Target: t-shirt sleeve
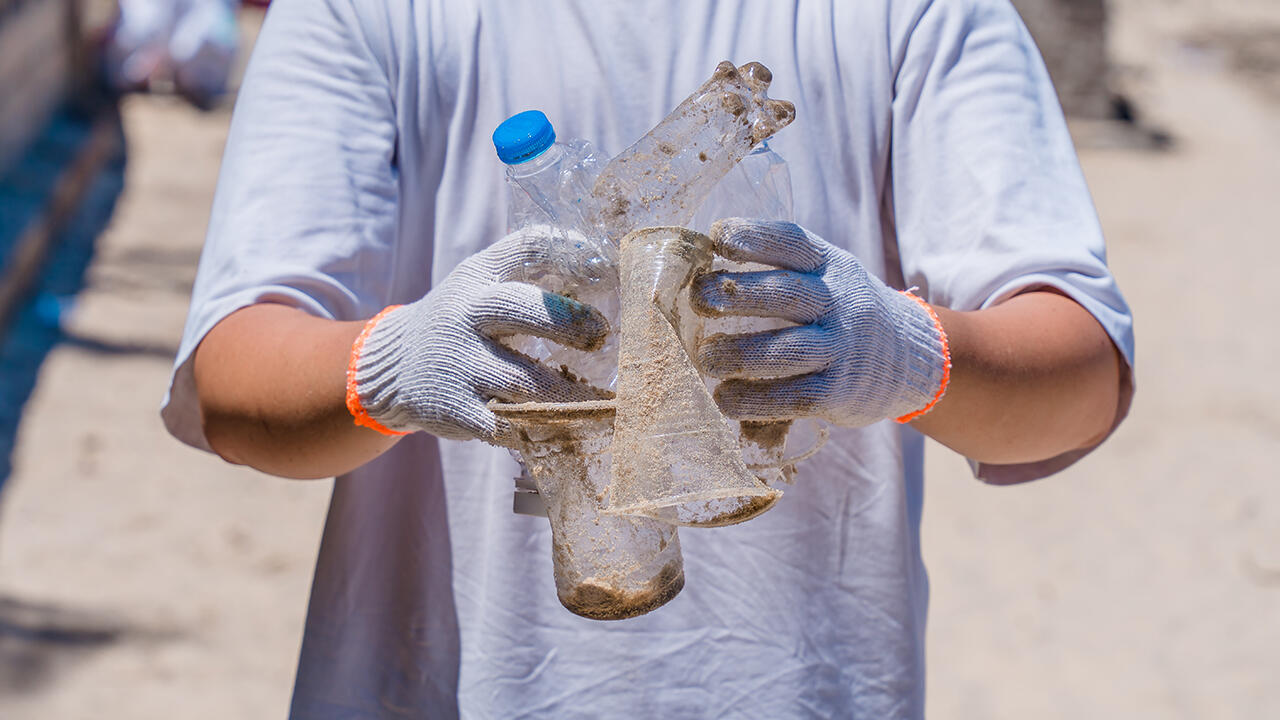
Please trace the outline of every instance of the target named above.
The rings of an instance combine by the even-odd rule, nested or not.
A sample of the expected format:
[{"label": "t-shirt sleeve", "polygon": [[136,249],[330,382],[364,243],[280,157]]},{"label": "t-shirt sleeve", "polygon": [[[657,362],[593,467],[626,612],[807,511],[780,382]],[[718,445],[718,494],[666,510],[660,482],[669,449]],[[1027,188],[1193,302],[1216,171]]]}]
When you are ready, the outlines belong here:
[{"label": "t-shirt sleeve", "polygon": [[[1126,416],[1133,390],[1134,343],[1131,314],[1107,266],[1102,232],[1057,99],[1035,44],[1008,0],[936,0],[919,3],[914,15],[899,22],[893,107],[891,200],[904,280],[930,302],[958,310],[984,309],[1032,287],[1052,287],[1066,294],[1093,314],[1125,358],[1122,398],[1112,429]],[[972,463],[976,476],[988,482],[1004,484],[1036,479],[1063,469],[1093,449],[1087,448],[1035,463],[1011,465]]]},{"label": "t-shirt sleeve", "polygon": [[192,353],[209,330],[234,310],[260,302],[286,303],[325,318],[349,320],[370,316],[385,304],[393,263],[398,188],[395,167],[396,126],[386,23],[368,22],[367,11],[378,3],[364,3],[357,14],[349,0],[289,1],[271,4],[237,98],[184,334],[161,412],[166,428],[179,439],[198,448],[209,449],[201,428],[191,366]]}]

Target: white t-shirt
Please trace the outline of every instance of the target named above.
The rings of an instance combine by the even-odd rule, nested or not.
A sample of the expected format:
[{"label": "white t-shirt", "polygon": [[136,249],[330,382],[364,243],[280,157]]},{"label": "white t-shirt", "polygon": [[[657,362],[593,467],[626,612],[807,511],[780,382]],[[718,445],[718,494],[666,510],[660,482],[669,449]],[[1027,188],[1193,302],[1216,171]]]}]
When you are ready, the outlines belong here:
[{"label": "white t-shirt", "polygon": [[[770,143],[790,164],[798,222],[854,255],[893,286],[916,286],[928,301],[958,309],[980,309],[1033,284],[1058,287],[1090,310],[1132,362],[1131,319],[1107,268],[1099,226],[1056,100],[1036,49],[1007,0],[759,0],[733,3],[708,0],[512,2],[488,0],[277,0],[268,14],[236,107],[189,319],[163,415],[176,437],[205,449],[192,384],[190,353],[212,325],[240,306],[266,300],[290,303],[323,317],[354,320],[420,297],[462,260],[504,235],[506,190],[489,135],[506,116],[530,108],[544,109],[563,138],[582,137],[618,153],[660,120],[723,60],[764,62],[774,73],[771,96],[796,102],[797,120]],[[293,704],[296,718],[413,717],[909,718],[923,715],[923,638],[928,589],[918,543],[922,490],[922,436],[890,421],[860,430],[839,429],[772,511],[741,526],[682,532],[687,587],[670,604],[637,619],[602,623],[571,615],[556,602],[547,520],[511,513],[514,462],[505,450],[416,434],[336,483],[317,567]],[[1006,482],[1042,476],[1073,462],[1082,452],[1031,465],[974,467],[987,481]]]}]

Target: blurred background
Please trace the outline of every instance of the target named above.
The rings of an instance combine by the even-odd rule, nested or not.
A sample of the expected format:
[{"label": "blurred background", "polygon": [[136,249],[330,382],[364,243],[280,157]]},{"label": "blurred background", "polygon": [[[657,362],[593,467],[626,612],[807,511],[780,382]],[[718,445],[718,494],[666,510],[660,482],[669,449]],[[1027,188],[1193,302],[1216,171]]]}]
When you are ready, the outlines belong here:
[{"label": "blurred background", "polygon": [[[1135,312],[1138,342],[1137,396],[1130,418],[1101,450],[1059,476],[1027,486],[994,489],[973,481],[962,458],[930,447],[923,548],[931,575],[928,708],[934,718],[1255,718],[1280,716],[1280,389],[1274,377],[1280,334],[1270,283],[1280,263],[1280,1],[1259,0],[1014,0],[1041,47],[1059,90],[1108,239],[1111,265]],[[0,719],[285,717],[312,570],[332,483],[274,480],[186,448],[166,435],[156,413],[183,324],[237,82],[263,11],[230,3],[201,15],[192,0],[124,0],[143,8],[121,23],[116,0],[0,0]]]}]

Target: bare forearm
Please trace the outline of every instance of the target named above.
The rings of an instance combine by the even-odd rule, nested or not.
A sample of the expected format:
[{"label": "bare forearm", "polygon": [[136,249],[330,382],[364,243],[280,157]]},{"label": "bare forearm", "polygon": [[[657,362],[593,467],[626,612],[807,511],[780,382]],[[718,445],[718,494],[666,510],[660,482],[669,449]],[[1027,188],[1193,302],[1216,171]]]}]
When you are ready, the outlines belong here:
[{"label": "bare forearm", "polygon": [[1051,290],[1025,293],[991,308],[974,312],[954,312],[941,307],[935,309],[949,337],[953,363],[951,382],[946,394],[932,411],[912,422],[917,429],[972,459],[992,463],[1029,462],[1049,458],[1066,451],[1096,444],[1112,425],[1119,399],[1121,358],[1107,334],[1088,311],[1069,298]]},{"label": "bare forearm", "polygon": [[351,346],[363,323],[329,321],[283,305],[259,304],[237,311],[212,328],[194,355],[194,371],[205,434],[214,450],[229,461],[285,477],[316,478],[338,475],[365,463],[390,447],[396,440],[354,424],[345,404],[346,372]]}]

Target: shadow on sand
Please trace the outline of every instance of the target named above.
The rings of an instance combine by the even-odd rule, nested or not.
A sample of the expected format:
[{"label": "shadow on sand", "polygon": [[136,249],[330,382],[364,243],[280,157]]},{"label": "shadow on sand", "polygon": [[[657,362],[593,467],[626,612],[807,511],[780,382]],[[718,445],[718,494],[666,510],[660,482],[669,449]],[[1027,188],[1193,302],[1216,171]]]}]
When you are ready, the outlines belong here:
[{"label": "shadow on sand", "polygon": [[34,691],[51,682],[59,670],[119,641],[129,632],[124,624],[112,619],[49,605],[29,603],[6,597],[0,597],[0,695],[12,695]]}]

